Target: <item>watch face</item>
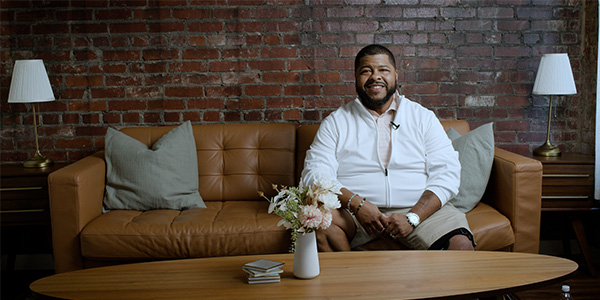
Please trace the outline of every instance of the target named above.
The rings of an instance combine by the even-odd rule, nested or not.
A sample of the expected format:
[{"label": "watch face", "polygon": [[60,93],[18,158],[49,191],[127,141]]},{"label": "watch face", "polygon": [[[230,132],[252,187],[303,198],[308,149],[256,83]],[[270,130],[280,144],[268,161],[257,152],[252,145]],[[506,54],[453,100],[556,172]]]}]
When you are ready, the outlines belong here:
[{"label": "watch face", "polygon": [[413,213],[410,213],[406,215],[410,224],[415,227],[418,225],[420,220],[419,219],[418,215],[417,215]]}]

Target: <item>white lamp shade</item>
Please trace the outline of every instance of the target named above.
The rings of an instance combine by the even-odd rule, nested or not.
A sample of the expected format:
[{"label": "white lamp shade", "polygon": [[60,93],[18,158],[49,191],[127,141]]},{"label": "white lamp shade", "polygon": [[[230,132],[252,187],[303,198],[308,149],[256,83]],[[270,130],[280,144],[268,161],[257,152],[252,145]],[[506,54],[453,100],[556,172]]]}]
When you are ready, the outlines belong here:
[{"label": "white lamp shade", "polygon": [[577,93],[573,75],[569,59],[567,53],[555,53],[551,54],[544,54],[541,58],[532,93],[536,95],[572,95]]},{"label": "white lamp shade", "polygon": [[44,102],[54,101],[55,99],[45,67],[42,60],[16,60],[14,66],[8,100],[9,103],[21,103]]}]

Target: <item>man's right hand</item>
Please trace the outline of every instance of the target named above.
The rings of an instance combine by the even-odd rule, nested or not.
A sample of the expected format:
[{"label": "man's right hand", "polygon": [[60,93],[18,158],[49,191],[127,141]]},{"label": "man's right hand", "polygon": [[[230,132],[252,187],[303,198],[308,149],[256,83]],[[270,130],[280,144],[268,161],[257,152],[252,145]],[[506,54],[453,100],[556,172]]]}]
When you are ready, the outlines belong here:
[{"label": "man's right hand", "polygon": [[355,215],[358,221],[364,228],[369,235],[379,232],[383,231],[387,227],[389,222],[387,216],[381,213],[378,207],[367,200]]}]

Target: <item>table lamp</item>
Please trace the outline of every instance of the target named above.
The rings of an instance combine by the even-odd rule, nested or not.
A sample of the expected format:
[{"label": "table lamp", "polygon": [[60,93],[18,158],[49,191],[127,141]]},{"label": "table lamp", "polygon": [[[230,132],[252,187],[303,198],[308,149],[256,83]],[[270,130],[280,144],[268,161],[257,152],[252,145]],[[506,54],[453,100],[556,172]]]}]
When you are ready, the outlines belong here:
[{"label": "table lamp", "polygon": [[544,54],[541,58],[533,89],[532,94],[537,95],[550,95],[549,104],[546,142],[541,146],[532,151],[534,155],[543,156],[561,156],[561,151],[550,143],[550,128],[552,112],[553,95],[572,95],[577,93],[572,71],[569,59],[567,53],[554,53],[552,54]]},{"label": "table lamp", "polygon": [[36,151],[33,157],[24,162],[23,166],[29,168],[37,168],[46,167],[52,165],[53,161],[40,153],[39,148],[37,128],[37,120],[35,106],[35,102],[47,102],[55,100],[48,76],[42,60],[16,60],[14,66],[8,99],[8,103],[32,103]]}]

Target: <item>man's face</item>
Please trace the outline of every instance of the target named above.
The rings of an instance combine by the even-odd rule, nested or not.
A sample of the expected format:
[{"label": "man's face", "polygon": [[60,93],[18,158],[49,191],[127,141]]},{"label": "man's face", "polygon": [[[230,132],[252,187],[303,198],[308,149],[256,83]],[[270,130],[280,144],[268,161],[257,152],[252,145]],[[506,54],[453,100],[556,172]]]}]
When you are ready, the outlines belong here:
[{"label": "man's face", "polygon": [[397,89],[397,85],[398,73],[388,56],[384,54],[378,54],[376,55],[368,55],[361,58],[357,70],[355,70],[356,84],[356,91],[361,101],[366,107],[374,110],[382,106],[388,102]]}]

